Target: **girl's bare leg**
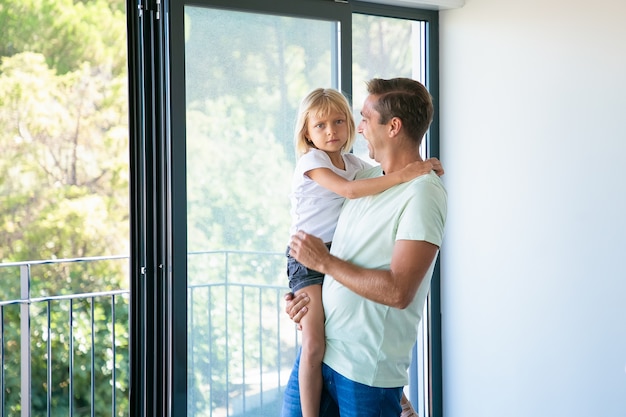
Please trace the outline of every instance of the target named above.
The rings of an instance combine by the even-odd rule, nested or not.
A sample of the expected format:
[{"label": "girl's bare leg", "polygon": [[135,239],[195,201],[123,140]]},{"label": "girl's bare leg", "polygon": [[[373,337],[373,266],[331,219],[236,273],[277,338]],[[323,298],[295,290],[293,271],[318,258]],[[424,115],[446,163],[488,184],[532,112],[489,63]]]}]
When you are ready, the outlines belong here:
[{"label": "girl's bare leg", "polygon": [[314,285],[295,292],[306,291],[310,299],[307,313],[300,322],[302,329],[302,346],[299,369],[299,387],[303,417],[318,417],[322,390],[322,377],[321,366],[325,349],[324,318],[324,314],[322,302],[322,285]]}]

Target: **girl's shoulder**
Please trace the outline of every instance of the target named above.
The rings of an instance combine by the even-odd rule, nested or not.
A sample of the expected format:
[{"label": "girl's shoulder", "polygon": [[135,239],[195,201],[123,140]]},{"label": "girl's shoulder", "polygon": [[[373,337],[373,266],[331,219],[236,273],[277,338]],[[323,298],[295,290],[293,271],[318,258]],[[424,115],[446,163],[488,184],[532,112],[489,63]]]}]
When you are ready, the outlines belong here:
[{"label": "girl's shoulder", "polygon": [[355,155],[351,153],[347,153],[343,154],[344,161],[348,164],[352,165],[354,167],[358,170],[361,170],[366,169],[372,167],[370,166],[373,166],[366,162],[362,159]]},{"label": "girl's shoulder", "polygon": [[332,167],[332,163],[329,157],[325,152],[315,148],[311,148],[309,151],[301,156],[300,157],[297,162],[297,167],[304,171],[316,168],[325,167]]}]

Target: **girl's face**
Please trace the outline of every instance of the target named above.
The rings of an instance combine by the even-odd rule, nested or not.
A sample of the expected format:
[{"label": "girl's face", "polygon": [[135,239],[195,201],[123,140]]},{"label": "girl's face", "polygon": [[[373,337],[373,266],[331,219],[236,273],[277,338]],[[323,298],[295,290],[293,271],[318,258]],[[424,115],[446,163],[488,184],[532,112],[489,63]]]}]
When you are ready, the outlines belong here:
[{"label": "girl's face", "polygon": [[348,123],[347,119],[343,113],[335,111],[331,111],[328,115],[323,116],[315,115],[310,115],[307,122],[306,137],[309,140],[319,149],[328,153],[333,153],[340,152],[345,145],[348,139]]}]

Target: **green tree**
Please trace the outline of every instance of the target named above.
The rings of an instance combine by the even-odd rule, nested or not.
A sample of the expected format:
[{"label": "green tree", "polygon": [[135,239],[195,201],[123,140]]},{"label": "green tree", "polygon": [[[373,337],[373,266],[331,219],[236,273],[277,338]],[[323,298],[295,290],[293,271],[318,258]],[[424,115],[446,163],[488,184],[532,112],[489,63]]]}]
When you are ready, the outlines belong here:
[{"label": "green tree", "polygon": [[125,2],[121,0],[3,0],[0,4],[0,47],[0,56],[8,57],[25,51],[41,53],[45,57],[47,64],[61,74],[75,70],[86,62],[96,65],[110,67],[112,73],[121,74],[125,72],[126,62],[126,33]]},{"label": "green tree", "polygon": [[[233,78],[237,79],[238,107],[246,116],[247,127],[251,130],[269,131],[273,135],[271,139],[281,146],[288,161],[294,162],[293,129],[297,109],[301,99],[314,87],[330,87],[331,81],[329,74],[330,56],[326,43],[322,41],[311,43],[311,37],[320,36],[321,40],[329,36],[330,28],[315,21],[250,13],[233,13],[229,11],[190,7],[186,9],[186,41],[185,50],[190,58],[186,62],[187,79],[193,82],[193,88],[187,89],[187,105],[194,107],[207,99],[216,100],[233,96]],[[267,115],[281,113],[285,118],[275,119]],[[317,85],[320,79],[327,80],[325,85]]]},{"label": "green tree", "polygon": [[[87,63],[73,72],[57,75],[53,69],[48,68],[42,55],[33,53],[21,53],[9,58],[3,58],[0,70],[0,143],[6,155],[0,162],[0,223],[3,231],[0,235],[0,258],[14,261],[118,254],[127,252],[128,212],[127,140],[124,95],[125,77],[93,70]],[[112,285],[117,288],[120,279]],[[63,288],[67,282],[58,282]]]},{"label": "green tree", "polygon": [[[0,119],[0,149],[4,150],[0,163],[0,261],[17,261],[124,254],[128,253],[128,150],[125,15],[123,1],[5,0],[0,3]],[[95,415],[111,415],[111,391],[117,392],[116,415],[126,415],[128,408],[128,299],[118,296],[113,307],[111,298],[87,300],[75,302],[72,308],[68,301],[31,304],[32,408],[34,415],[45,415],[49,393],[53,415],[66,415],[69,408],[69,368],[73,364],[73,406],[76,414],[83,415],[86,407],[91,407],[91,357],[94,357]],[[127,287],[128,261],[118,261],[42,265],[31,268],[33,297],[58,294],[72,294]],[[2,338],[7,374],[5,385],[5,405],[11,416],[19,414],[20,349],[19,308],[4,307],[5,331]],[[1,268],[0,300],[19,298],[19,269]],[[115,368],[117,385],[113,389],[110,376]],[[115,327],[116,346],[112,346],[111,336]],[[47,382],[47,371],[51,374],[51,386]],[[71,316],[73,337],[69,340]],[[91,319],[94,323],[92,348]],[[111,321],[115,309],[115,324]]]},{"label": "green tree", "polygon": [[[238,97],[223,97],[217,100],[207,100],[188,107],[188,153],[188,206],[189,250],[236,250],[274,251],[285,246],[288,232],[289,217],[287,201],[289,189],[285,178],[290,178],[292,169],[282,148],[270,130],[254,131],[250,129],[250,115],[240,106]],[[233,126],[228,120],[240,120],[237,126]]]}]

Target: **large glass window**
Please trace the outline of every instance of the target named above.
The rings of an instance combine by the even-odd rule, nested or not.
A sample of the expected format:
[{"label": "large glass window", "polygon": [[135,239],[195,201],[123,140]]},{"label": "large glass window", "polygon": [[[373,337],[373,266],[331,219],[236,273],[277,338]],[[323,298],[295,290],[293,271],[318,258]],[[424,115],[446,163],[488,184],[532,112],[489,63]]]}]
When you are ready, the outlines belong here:
[{"label": "large glass window", "polygon": [[188,409],[191,416],[254,414],[258,416],[279,415],[281,394],[293,364],[297,334],[283,311],[282,295],[287,291],[285,251],[289,225],[289,190],[295,159],[293,132],[297,108],[302,97],[317,86],[331,86],[337,72],[335,57],[338,22],[240,12],[198,7],[185,7],[185,70],[187,153],[187,197],[189,316],[188,353]]},{"label": "large glass window", "polygon": [[[427,53],[426,33],[428,23],[422,20],[415,20],[407,18],[392,18],[368,14],[354,13],[352,21],[352,52],[353,56],[352,69],[354,103],[353,107],[355,120],[360,120],[361,106],[367,94],[365,82],[373,78],[382,78],[405,77],[415,79],[427,85],[426,75]],[[409,397],[418,413],[423,416],[430,415],[430,399],[428,333],[429,307],[426,304],[423,315],[424,318],[420,324],[419,338],[414,351],[410,375],[411,385],[405,388],[405,394]],[[364,139],[360,136],[355,143],[354,153],[373,164],[377,163],[369,159],[367,145]],[[423,140],[420,151],[422,158],[428,158],[427,149],[428,140]]]},{"label": "large glass window", "polygon": [[[394,18],[358,13],[353,13],[352,18],[352,53],[353,105],[355,121],[359,122],[361,106],[367,94],[365,82],[373,78],[383,78],[406,77],[415,79],[426,84],[426,22],[402,18]],[[356,141],[353,152],[363,159],[369,159],[366,142],[360,138]],[[423,141],[424,146],[428,141]]]}]

